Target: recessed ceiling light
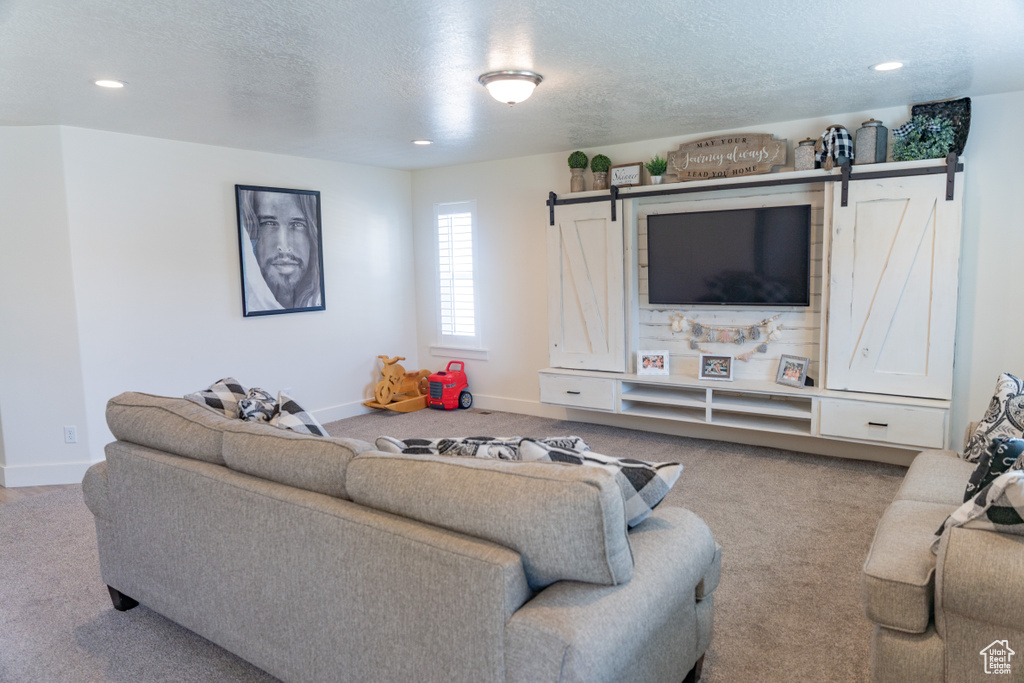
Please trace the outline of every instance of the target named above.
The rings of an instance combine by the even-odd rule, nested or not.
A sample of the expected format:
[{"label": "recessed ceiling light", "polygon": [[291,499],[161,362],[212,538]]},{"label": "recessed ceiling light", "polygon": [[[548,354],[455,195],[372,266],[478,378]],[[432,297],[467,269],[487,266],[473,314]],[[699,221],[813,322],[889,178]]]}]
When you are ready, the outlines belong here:
[{"label": "recessed ceiling light", "polygon": [[422,139],[412,140],[412,144],[424,146],[432,144],[432,140]]},{"label": "recessed ceiling light", "polygon": [[893,61],[891,62],[884,62],[875,65],[871,68],[877,71],[889,71],[898,69],[902,67],[904,63]]},{"label": "recessed ceiling light", "polygon": [[106,88],[123,88],[126,84],[126,82],[118,80],[106,79],[100,79],[95,81],[94,80],[95,85]]}]

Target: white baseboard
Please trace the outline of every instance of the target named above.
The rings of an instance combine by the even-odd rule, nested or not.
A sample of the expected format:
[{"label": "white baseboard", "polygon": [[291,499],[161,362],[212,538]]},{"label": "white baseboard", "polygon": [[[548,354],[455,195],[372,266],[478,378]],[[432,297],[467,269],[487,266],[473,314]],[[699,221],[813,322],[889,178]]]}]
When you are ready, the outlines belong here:
[{"label": "white baseboard", "polygon": [[373,409],[366,407],[359,401],[341,404],[317,410],[310,411],[321,424],[368,413],[373,412]]},{"label": "white baseboard", "polygon": [[94,462],[73,462],[40,465],[0,466],[0,486],[7,488],[69,484],[80,483],[86,471]]}]

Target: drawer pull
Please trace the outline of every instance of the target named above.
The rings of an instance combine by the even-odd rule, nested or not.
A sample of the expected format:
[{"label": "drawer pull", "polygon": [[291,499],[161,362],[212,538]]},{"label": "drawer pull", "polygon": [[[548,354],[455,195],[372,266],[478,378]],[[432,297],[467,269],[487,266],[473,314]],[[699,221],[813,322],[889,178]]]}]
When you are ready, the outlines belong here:
[{"label": "drawer pull", "polygon": [[578,391],[567,390],[566,392],[567,394],[578,395],[582,392]]},{"label": "drawer pull", "polygon": [[868,424],[869,426],[882,427],[888,427],[888,423],[873,422],[869,421]]}]

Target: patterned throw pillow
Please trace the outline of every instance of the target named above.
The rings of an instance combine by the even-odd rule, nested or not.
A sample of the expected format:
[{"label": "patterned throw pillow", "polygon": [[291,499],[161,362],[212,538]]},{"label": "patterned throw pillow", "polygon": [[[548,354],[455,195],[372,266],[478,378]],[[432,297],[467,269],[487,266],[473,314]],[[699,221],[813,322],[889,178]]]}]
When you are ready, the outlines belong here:
[{"label": "patterned throw pillow", "polygon": [[1012,375],[1005,373],[1000,375],[996,385],[996,389],[986,413],[968,442],[963,458],[976,463],[983,455],[991,439],[998,436],[1007,436],[1015,438],[1024,437],[1024,382]]},{"label": "patterned throw pillow", "polygon": [[948,528],[955,527],[973,528],[1020,535],[1024,535],[1024,470],[1011,470],[999,476],[971,500],[965,503],[946,519],[936,533],[936,538],[932,545],[932,552],[937,553],[942,533]]},{"label": "patterned throw pillow", "polygon": [[247,396],[247,390],[236,379],[229,377],[220,380],[211,385],[208,389],[188,394],[185,398],[222,413],[227,417],[234,419],[239,417],[238,403]]},{"label": "patterned throw pillow", "polygon": [[[488,458],[512,461],[517,461],[522,459],[519,447],[522,437],[490,437],[484,436],[439,438],[435,439],[409,438],[402,440],[382,435],[376,441],[377,449],[384,452],[408,454],[424,454]],[[579,436],[561,436],[536,439],[542,443],[581,450],[589,450],[589,446]]]},{"label": "patterned throw pillow", "polygon": [[275,414],[277,406],[276,401],[273,395],[259,388],[252,388],[247,392],[246,397],[238,402],[239,417],[245,421],[270,422]]},{"label": "patterned throw pillow", "polygon": [[964,496],[964,502],[969,501],[999,476],[1005,472],[1015,469],[1024,469],[1024,439],[1020,439],[1001,436],[991,440],[987,449],[978,462],[978,466],[972,474],[967,485]]},{"label": "patterned throw pillow", "polygon": [[628,458],[618,458],[587,451],[579,451],[554,447],[531,439],[523,439],[520,448],[523,460],[559,462],[603,468],[613,474],[623,494],[627,525],[633,527],[641,523],[664,498],[678,479],[684,467],[678,463],[651,463]]},{"label": "patterned throw pillow", "polygon": [[277,413],[271,420],[271,425],[301,433],[312,434],[318,436],[326,436],[327,432],[312,414],[308,413],[289,396],[282,391],[278,395],[276,407]]}]

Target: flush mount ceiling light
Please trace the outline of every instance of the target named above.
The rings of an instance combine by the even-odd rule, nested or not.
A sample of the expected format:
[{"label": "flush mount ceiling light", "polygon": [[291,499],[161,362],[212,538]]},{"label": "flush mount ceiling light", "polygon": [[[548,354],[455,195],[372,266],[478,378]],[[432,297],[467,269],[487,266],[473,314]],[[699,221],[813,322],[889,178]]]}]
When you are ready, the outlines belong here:
[{"label": "flush mount ceiling light", "polygon": [[478,78],[479,82],[486,87],[495,100],[511,105],[528,99],[537,85],[543,81],[543,77],[535,72],[520,70],[504,70],[485,73]]},{"label": "flush mount ceiling light", "polygon": [[432,141],[427,139],[415,139],[417,140],[412,140],[412,144],[424,146],[432,144]]},{"label": "flush mount ceiling light", "polygon": [[95,85],[106,88],[123,88],[126,84],[126,82],[117,80],[107,79],[101,79],[94,81]]},{"label": "flush mount ceiling light", "polygon": [[889,71],[898,69],[902,67],[903,63],[895,61],[885,62],[877,64],[871,67],[873,69],[877,71]]}]

